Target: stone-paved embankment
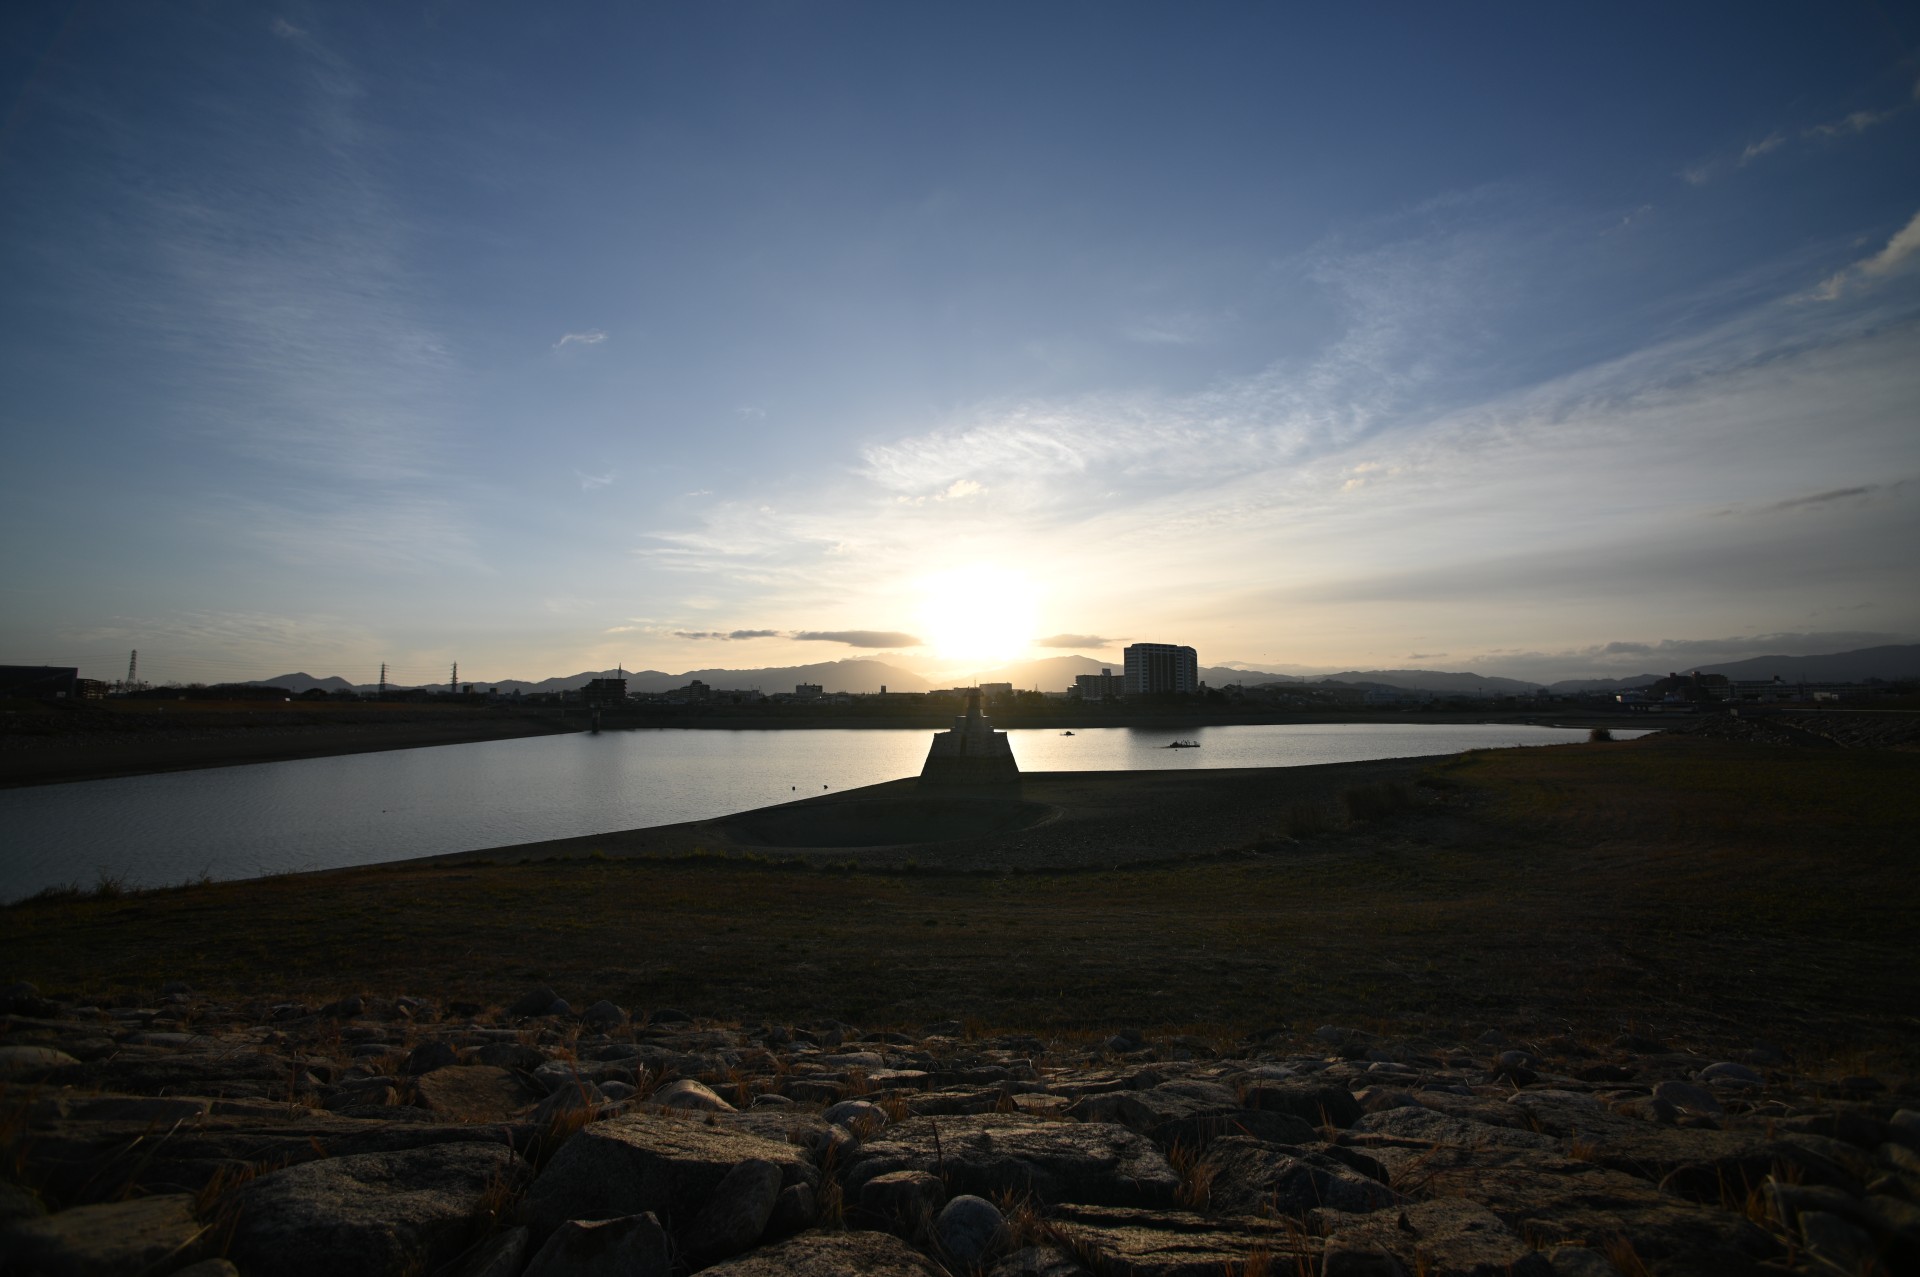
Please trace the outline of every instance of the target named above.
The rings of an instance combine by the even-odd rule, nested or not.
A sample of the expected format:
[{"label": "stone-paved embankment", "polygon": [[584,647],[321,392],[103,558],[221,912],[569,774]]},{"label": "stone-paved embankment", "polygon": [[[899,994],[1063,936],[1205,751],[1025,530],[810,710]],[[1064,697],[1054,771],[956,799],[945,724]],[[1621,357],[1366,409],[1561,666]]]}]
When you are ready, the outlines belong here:
[{"label": "stone-paved embankment", "polygon": [[506,1009],[352,997],[327,1005],[212,1002],[176,985],[145,1005],[85,1008],[18,986],[0,995],[0,1269],[12,1274],[447,1274],[464,1277],[711,1273],[1084,1275],[1377,1274],[1900,1273],[1920,1268],[1920,1102],[1892,1078],[1812,1079],[1779,1049],[1760,1044],[1726,1058],[1631,1034],[1599,1040],[1395,1039],[1333,1026],[1230,1043],[1120,1031],[1103,1040],[967,1035],[956,1022],[892,1033],[825,1021],[804,1026],[714,1024],[665,1008],[636,1016],[605,1001],[577,1009],[539,988]]}]

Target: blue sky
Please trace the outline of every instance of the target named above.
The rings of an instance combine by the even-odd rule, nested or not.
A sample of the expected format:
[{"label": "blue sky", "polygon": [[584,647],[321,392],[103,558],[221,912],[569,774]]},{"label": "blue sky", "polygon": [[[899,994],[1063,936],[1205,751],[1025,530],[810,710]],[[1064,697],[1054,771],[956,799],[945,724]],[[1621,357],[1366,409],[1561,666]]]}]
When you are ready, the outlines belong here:
[{"label": "blue sky", "polygon": [[1915,639],[1920,616],[1920,14],[1892,5],[1342,6],[1337,14],[1250,4],[267,5],[25,4],[0,15],[0,376],[8,469],[2,658],[117,673],[134,646],[151,678],[257,677],[288,671],[437,678],[452,659],[477,681],[606,667],[750,667],[871,654],[931,673],[1021,654],[1113,655],[1125,640],[1192,642],[1206,661],[1275,669],[1427,666],[1549,678]]}]

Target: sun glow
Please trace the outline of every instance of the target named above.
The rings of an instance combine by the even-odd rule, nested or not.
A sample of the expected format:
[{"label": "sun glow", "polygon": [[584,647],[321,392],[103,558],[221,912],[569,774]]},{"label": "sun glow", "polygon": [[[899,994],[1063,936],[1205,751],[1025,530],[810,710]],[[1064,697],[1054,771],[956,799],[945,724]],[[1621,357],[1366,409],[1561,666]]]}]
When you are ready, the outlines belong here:
[{"label": "sun glow", "polygon": [[922,600],[918,615],[926,640],[937,656],[952,662],[985,666],[1013,660],[1025,654],[1033,639],[1038,607],[1038,587],[1023,574],[977,563],[924,578],[919,584]]}]

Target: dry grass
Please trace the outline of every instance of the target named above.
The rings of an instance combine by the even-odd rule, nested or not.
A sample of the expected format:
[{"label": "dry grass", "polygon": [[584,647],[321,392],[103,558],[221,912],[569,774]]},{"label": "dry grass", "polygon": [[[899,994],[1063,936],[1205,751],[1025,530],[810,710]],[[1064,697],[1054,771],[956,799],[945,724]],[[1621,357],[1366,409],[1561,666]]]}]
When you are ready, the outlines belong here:
[{"label": "dry grass", "polygon": [[1637,742],[1474,753],[1437,766],[1411,791],[1358,799],[1368,822],[1354,830],[1214,860],[1110,870],[992,874],[806,872],[721,858],[395,866],[126,895],[42,900],[0,909],[0,969],[53,993],[99,1002],[151,994],[158,971],[217,996],[328,1000],[350,990],[496,1003],[537,982],[576,1002],[605,997],[639,1008],[678,1005],[725,1017],[908,1024],[955,1018],[973,1038],[1011,1027],[1064,1036],[1128,1025],[1225,1041],[1247,1031],[1333,1022],[1410,1030],[1490,1023],[1612,1036],[1629,1023],[1704,1048],[1719,1038],[1736,1050],[1763,1036],[1807,1057],[1846,1054],[1853,1073],[1920,1056],[1920,939],[1908,923],[1919,906],[1920,755],[1783,749],[1657,736]]},{"label": "dry grass", "polygon": [[1349,789],[1342,796],[1342,803],[1350,820],[1356,823],[1368,823],[1394,819],[1415,807],[1419,803],[1410,787],[1396,783],[1382,783]]},{"label": "dry grass", "polygon": [[1605,1240],[1602,1250],[1605,1256],[1622,1277],[1653,1277],[1653,1272],[1637,1253],[1630,1240],[1623,1236],[1613,1236]]},{"label": "dry grass", "polygon": [[1200,1151],[1196,1148],[1176,1142],[1168,1149],[1168,1162],[1180,1179],[1175,1196],[1176,1204],[1184,1209],[1204,1213],[1210,1207],[1213,1168],[1201,1160]]}]

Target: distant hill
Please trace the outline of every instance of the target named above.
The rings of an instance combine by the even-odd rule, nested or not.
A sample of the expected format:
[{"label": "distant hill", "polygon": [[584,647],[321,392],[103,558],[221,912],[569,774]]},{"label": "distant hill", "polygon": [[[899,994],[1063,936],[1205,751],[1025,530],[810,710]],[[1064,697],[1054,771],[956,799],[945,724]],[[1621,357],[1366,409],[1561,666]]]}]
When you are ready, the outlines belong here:
[{"label": "distant hill", "polygon": [[[1120,670],[1120,662],[1112,660],[1102,661],[1079,655],[1067,655],[1015,663],[978,674],[978,682],[1010,682],[1016,689],[1061,692],[1071,687],[1076,676],[1083,674],[1097,675],[1104,669]],[[944,685],[956,686],[973,681],[957,679]]]},{"label": "distant hill", "polygon": [[1547,690],[1561,694],[1596,692],[1611,693],[1638,689],[1658,681],[1658,676],[1649,674],[1620,678],[1598,678],[1562,680],[1549,685]]},{"label": "distant hill", "polygon": [[[583,672],[536,681],[472,679],[474,687],[529,694],[575,690],[598,678],[626,677],[630,694],[663,692],[685,687],[694,679],[723,690],[755,688],[767,693],[790,692],[800,683],[818,683],[827,692],[872,693],[884,686],[890,691],[927,691],[932,686],[922,675],[872,659],[855,658],[800,666],[741,670],[707,669],[675,674],[655,670],[623,671],[616,669]],[[274,685],[299,693],[316,686],[326,690],[377,691],[378,684],[352,684],[339,677],[317,679],[303,673],[251,681],[252,685]],[[405,690],[405,685],[390,682],[389,689]]]},{"label": "distant hill", "polygon": [[533,683],[511,680],[476,682],[476,686],[497,688],[504,692],[545,693],[577,689],[597,678],[626,677],[630,694],[667,692],[684,687],[696,679],[717,690],[757,689],[765,693],[790,692],[800,683],[819,683],[825,692],[877,693],[883,685],[890,691],[926,691],[931,685],[918,674],[884,662],[863,658],[851,659],[789,667],[771,667],[755,669],[699,669],[676,674],[653,670],[622,672],[616,669],[583,672]]},{"label": "distant hill", "polygon": [[1875,678],[1888,680],[1920,677],[1920,644],[1883,646],[1833,654],[1809,656],[1764,656],[1727,663],[1682,668],[1697,668],[1704,673],[1720,674],[1736,680],[1770,679],[1777,675],[1787,681],[1832,682],[1857,682]]},{"label": "distant hill", "polygon": [[1296,683],[1307,681],[1298,675],[1241,669],[1227,666],[1203,667],[1198,670],[1199,679],[1210,687],[1221,687],[1233,684],[1251,686],[1274,683]]},{"label": "distant hill", "polygon": [[[919,692],[972,680],[949,677],[939,683],[899,666],[865,657],[797,666],[739,670],[709,669],[673,674],[655,670],[625,671],[630,693],[651,693],[675,690],[697,679],[717,689],[758,689],[767,693],[789,691],[800,683],[819,683],[826,692],[872,693],[884,686],[890,691]],[[1813,656],[1766,656],[1703,666],[1678,665],[1678,672],[1695,668],[1739,680],[1781,678],[1789,682],[1849,682],[1920,677],[1920,643]],[[1532,692],[1541,684],[1473,673],[1423,670],[1376,670],[1312,676],[1202,666],[1198,675],[1207,686],[1327,683],[1385,686],[1443,694],[1487,697]],[[1122,669],[1120,662],[1071,654],[1012,664],[976,675],[981,682],[1011,682],[1016,688],[1058,692],[1071,688],[1075,676]],[[619,677],[621,671],[608,669],[539,680],[473,680],[475,686],[529,694],[579,689],[595,678]],[[1662,675],[1650,673],[1626,677],[1566,679],[1549,685],[1557,693],[1615,692],[1648,686]],[[311,689],[373,691],[375,684],[353,684],[337,676],[317,678],[303,672],[250,681],[251,685],[283,687],[298,695]]]},{"label": "distant hill", "polygon": [[689,680],[698,679],[718,689],[757,688],[765,693],[790,692],[800,683],[817,683],[827,692],[877,693],[883,685],[891,692],[920,692],[930,690],[933,685],[923,676],[895,665],[867,658],[850,658],[845,660],[790,667],[777,667],[749,670],[714,669],[690,671],[673,679],[668,687],[643,689],[662,690],[685,686]]},{"label": "distant hill", "polygon": [[337,676],[315,678],[303,672],[259,680],[249,680],[242,686],[277,686],[297,694],[317,688],[327,692],[356,690],[353,684]]},{"label": "distant hill", "polygon": [[1488,677],[1477,674],[1418,670],[1345,671],[1314,682],[1369,683],[1410,690],[1419,690],[1442,694],[1490,697],[1530,692],[1538,688],[1539,684],[1498,677]]}]

